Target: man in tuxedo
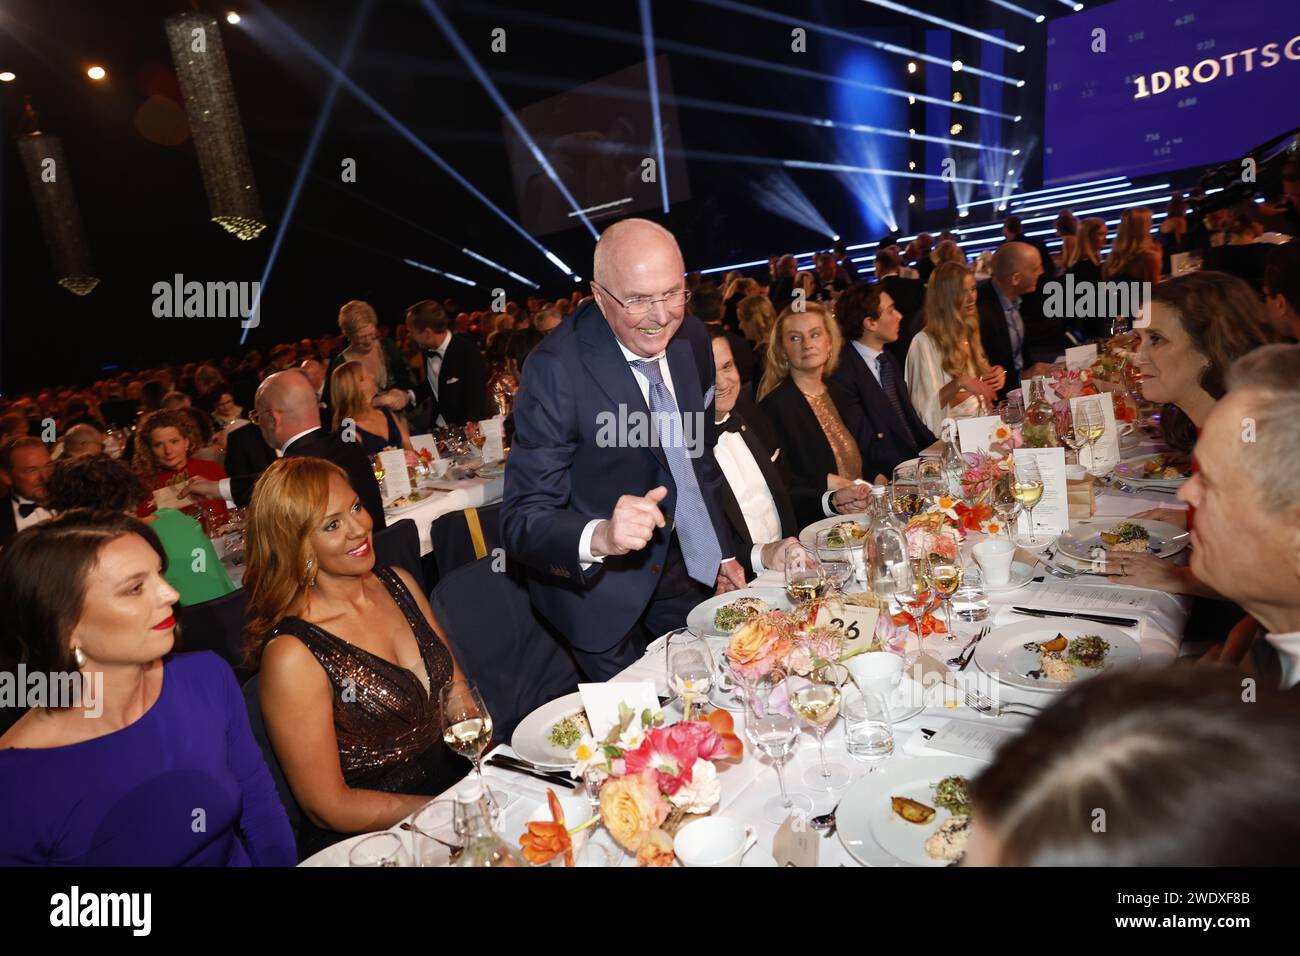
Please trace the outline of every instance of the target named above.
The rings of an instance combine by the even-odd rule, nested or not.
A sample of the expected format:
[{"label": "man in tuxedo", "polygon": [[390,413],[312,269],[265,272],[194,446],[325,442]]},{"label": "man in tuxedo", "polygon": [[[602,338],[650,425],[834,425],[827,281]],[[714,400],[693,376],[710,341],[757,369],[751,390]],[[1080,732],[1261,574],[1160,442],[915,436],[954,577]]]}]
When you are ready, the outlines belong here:
[{"label": "man in tuxedo", "polygon": [[263,381],[256,394],[253,418],[267,445],[280,451],[283,457],[312,456],[329,460],[345,471],[362,504],[370,514],[376,531],[386,527],[379,488],[367,455],[358,441],[345,441],[341,435],[326,431],[321,424],[320,406],[313,386],[298,368],[292,368],[273,374]]},{"label": "man in tuxedo", "polygon": [[315,358],[307,358],[302,361],[298,367],[308,378],[315,390],[319,401],[323,403],[327,403],[327,398],[324,393],[327,385],[327,368],[325,363]]},{"label": "man in tuxedo", "polygon": [[977,305],[982,343],[990,366],[1002,366],[1006,373],[1006,381],[997,396],[1003,399],[1007,392],[1020,387],[1022,375],[1028,363],[1027,333],[1025,321],[1020,312],[1021,297],[1034,290],[1042,269],[1037,251],[1030,245],[1020,242],[1008,242],[1000,246],[992,258],[992,278],[981,285],[977,293]]},{"label": "man in tuxedo", "polygon": [[862,407],[861,428],[856,436],[863,459],[863,475],[891,475],[898,463],[914,458],[937,440],[916,413],[904,382],[903,369],[897,359],[886,351],[886,346],[898,337],[902,319],[889,294],[878,284],[858,283],[842,294],[836,304],[836,317],[845,341],[834,376],[854,395]]},{"label": "man in tuxedo", "polygon": [[708,329],[722,329],[730,344],[742,385],[749,385],[754,377],[755,363],[753,350],[743,337],[724,329],[722,323],[724,304],[721,291],[714,289],[708,289],[694,294],[691,300],[691,308],[694,314],[703,321]]},{"label": "man in tuxedo", "polygon": [[52,471],[50,452],[45,442],[35,436],[24,436],[12,440],[0,448],[0,469],[10,487],[10,493],[0,507],[0,548],[4,547],[19,531],[53,516],[44,506],[47,500],[46,484]]},{"label": "man in tuxedo", "polygon": [[885,350],[894,356],[900,365],[905,364],[907,353],[912,340],[924,325],[925,283],[919,279],[906,278],[901,275],[902,262],[899,256],[891,250],[882,250],[877,256],[875,267],[877,280],[883,292],[887,293],[900,315],[899,333],[894,340],[886,342]]},{"label": "man in tuxedo", "polygon": [[744,394],[725,330],[710,328],[715,370],[714,417],[718,427],[713,453],[723,477],[722,504],[734,536],[736,556],[750,580],[766,569],[784,570],[786,550],[797,541],[799,526],[788,487],[787,473],[777,443],[765,418]]},{"label": "man in tuxedo", "polygon": [[465,335],[452,333],[447,314],[435,300],[422,300],[408,308],[405,320],[409,337],[424,351],[426,379],[409,393],[413,403],[429,402],[429,420],[432,426],[458,426],[488,418],[491,414],[487,393],[488,368],[479,348]]},{"label": "man in tuxedo", "polygon": [[506,470],[500,529],[509,555],[527,566],[532,604],[570,642],[582,670],[593,680],[608,680],[641,657],[649,639],[684,625],[687,613],[710,594],[745,586],[743,568],[734,560],[732,536],[721,503],[721,480],[706,429],[712,424],[713,361],[707,333],[699,318],[687,315],[683,257],[671,232],[645,219],[628,219],[607,227],[596,245],[592,303],[582,306],[531,352],[514,408],[515,436]]},{"label": "man in tuxedo", "polygon": [[188,489],[201,497],[220,497],[225,499],[229,507],[247,507],[251,499],[252,491],[258,477],[279,457],[275,449],[269,446],[260,429],[246,423],[228,432],[226,440],[225,470],[230,477],[217,481],[195,478],[190,481]]}]

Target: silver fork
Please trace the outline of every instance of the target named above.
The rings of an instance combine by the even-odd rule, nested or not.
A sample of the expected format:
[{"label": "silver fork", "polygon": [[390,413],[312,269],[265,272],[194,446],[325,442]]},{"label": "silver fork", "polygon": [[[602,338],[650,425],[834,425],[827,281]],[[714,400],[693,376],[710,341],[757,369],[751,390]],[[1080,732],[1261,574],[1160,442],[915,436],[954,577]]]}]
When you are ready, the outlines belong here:
[{"label": "silver fork", "polygon": [[1004,713],[1016,713],[1011,708],[1022,708],[1032,713],[1019,715],[1021,716],[1035,716],[1043,710],[1039,706],[1023,702],[1009,702],[1000,706],[996,704],[989,698],[976,691],[969,690],[964,693],[967,705],[978,712],[995,716],[1000,716]]},{"label": "silver fork", "polygon": [[972,638],[956,657],[948,660],[947,665],[952,666],[961,665],[968,652],[981,640],[988,634],[991,628],[986,626]]}]

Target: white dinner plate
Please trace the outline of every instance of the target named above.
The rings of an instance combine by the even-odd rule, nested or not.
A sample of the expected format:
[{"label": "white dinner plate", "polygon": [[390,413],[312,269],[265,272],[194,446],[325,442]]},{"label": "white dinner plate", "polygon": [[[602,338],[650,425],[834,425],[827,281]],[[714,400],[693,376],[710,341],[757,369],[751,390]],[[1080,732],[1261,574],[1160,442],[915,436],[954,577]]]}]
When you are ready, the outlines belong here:
[{"label": "white dinner plate", "polygon": [[[799,541],[807,550],[816,551],[817,537],[820,532],[829,530],[839,523],[850,521],[866,529],[869,525],[870,519],[868,515],[862,514],[854,514],[850,515],[839,515],[822,519],[809,525],[799,533]],[[865,537],[857,541],[857,546],[859,550],[865,542]]]},{"label": "white dinner plate", "polygon": [[1170,479],[1152,478],[1146,473],[1144,466],[1147,461],[1163,456],[1159,454],[1151,454],[1123,460],[1115,466],[1114,473],[1126,482],[1141,485],[1148,485],[1160,487],[1177,487],[1189,479],[1185,478]]},{"label": "white dinner plate", "polygon": [[400,507],[393,507],[389,505],[384,505],[384,513],[387,515],[400,515],[406,513],[426,504],[437,492],[425,490],[416,492],[420,495],[418,500],[411,501],[407,504]]},{"label": "white dinner plate", "polygon": [[[1161,558],[1171,557],[1186,548],[1190,541],[1190,533],[1169,523],[1148,519],[1115,517],[1086,519],[1075,522],[1071,528],[1057,539],[1061,554],[1083,561],[1091,561],[1095,550],[1099,548],[1105,550],[1100,534],[1124,523],[1137,524],[1149,533],[1149,552]],[[1126,552],[1115,552],[1116,558],[1122,557]]]},{"label": "white dinner plate", "polygon": [[772,610],[790,610],[792,606],[784,588],[755,588],[751,587],[737,590],[714,596],[701,603],[689,612],[686,623],[689,630],[698,636],[705,637],[718,635],[729,636],[734,632],[719,630],[714,623],[716,613],[721,608],[741,598],[751,597],[765,601]]},{"label": "white dinner plate", "polygon": [[547,738],[554,725],[566,716],[583,711],[580,693],[574,692],[539,707],[522,720],[515,728],[510,745],[519,757],[543,769],[568,771],[575,765],[570,753],[550,743]]},{"label": "white dinner plate", "polygon": [[[1005,684],[1041,691],[1060,692],[1080,681],[1112,669],[1136,667],[1142,658],[1139,643],[1124,632],[1110,625],[1068,618],[1051,618],[1026,621],[995,629],[976,645],[974,662],[979,669]],[[1040,666],[1037,648],[1025,646],[1034,643],[1044,643],[1055,638],[1059,633],[1069,639],[1092,635],[1099,636],[1111,646],[1104,663],[1100,669],[1075,668],[1076,681],[1069,683],[1028,676]]]},{"label": "white dinner plate", "polygon": [[1000,585],[992,585],[987,582],[987,578],[981,569],[982,586],[985,593],[989,595],[1005,593],[1021,588],[1029,584],[1034,575],[1036,564],[1017,561],[1012,564],[1010,576],[1008,583]]},{"label": "white dinner plate", "polygon": [[[943,808],[935,807],[933,787],[947,776],[962,775],[973,781],[988,765],[982,761],[953,755],[920,757],[886,761],[857,781],[846,791],[836,810],[837,832],[848,852],[861,863],[871,866],[911,866],[934,867],[946,866],[950,861],[933,859],[925,852],[924,844],[952,814]],[[937,809],[934,818],[927,824],[909,823],[892,810],[891,798],[896,796],[912,799]]]}]

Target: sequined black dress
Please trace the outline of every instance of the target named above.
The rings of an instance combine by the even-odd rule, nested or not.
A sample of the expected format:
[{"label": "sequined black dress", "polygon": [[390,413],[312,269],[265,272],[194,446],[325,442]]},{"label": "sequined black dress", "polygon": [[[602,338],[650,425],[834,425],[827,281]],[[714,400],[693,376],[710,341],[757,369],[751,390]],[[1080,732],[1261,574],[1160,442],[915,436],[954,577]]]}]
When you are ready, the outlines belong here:
[{"label": "sequined black dress", "polygon": [[[276,634],[290,634],[304,642],[329,676],[334,692],[334,721],[343,775],[349,787],[399,793],[438,795],[464,776],[470,765],[450,751],[441,740],[440,688],[454,677],[451,654],[435,633],[399,576],[392,569],[376,567],[375,573],[402,610],[416,638],[430,682],[428,692],[414,673],[356,646],[299,617],[287,617],[276,627]],[[323,833],[302,834],[303,851],[329,841]]]}]

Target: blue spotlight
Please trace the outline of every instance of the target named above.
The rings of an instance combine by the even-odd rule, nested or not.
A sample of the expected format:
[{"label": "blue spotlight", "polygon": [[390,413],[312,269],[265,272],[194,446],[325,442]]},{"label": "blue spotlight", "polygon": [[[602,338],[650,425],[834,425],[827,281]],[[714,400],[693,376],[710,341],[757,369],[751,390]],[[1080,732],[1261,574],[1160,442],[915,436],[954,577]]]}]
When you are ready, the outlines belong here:
[{"label": "blue spotlight", "polygon": [[474,281],[464,277],[444,271],[428,265],[405,257],[402,261],[406,264],[447,278],[462,284],[475,288],[478,284]]},{"label": "blue spotlight", "polygon": [[549,179],[553,182],[589,231],[594,240],[599,238],[599,234],[576,200],[564,184],[532,137],[523,126],[463,41],[449,20],[433,0],[421,0],[423,6],[443,32],[484,89],[494,101],[504,117],[525,144]]},{"label": "blue spotlight", "polygon": [[756,186],[755,200],[759,206],[771,213],[821,233],[834,241],[837,237],[833,229],[794,181],[790,175],[782,170],[772,170]]},{"label": "blue spotlight", "polygon": [[[292,187],[287,205],[281,217],[249,316],[259,316],[260,301],[264,294],[274,265],[300,196],[303,185],[314,160],[324,130],[331,115],[339,90],[342,72],[338,72],[331,81],[325,100],[314,126]],[[339,61],[340,71],[347,69],[354,53],[357,40],[368,17],[373,0],[363,0],[359,6]],[[240,344],[245,344],[251,326],[249,323],[241,323],[242,329]]]},{"label": "blue spotlight", "polygon": [[657,170],[661,193],[663,213],[669,214],[669,196],[667,182],[667,167],[665,162],[663,138],[655,58],[653,29],[650,4],[649,0],[640,0],[640,14],[644,43],[647,75],[653,120],[653,126],[658,162]]},{"label": "blue spotlight", "polygon": [[1023,45],[1014,44],[999,37],[928,14],[888,0],[862,0],[866,2],[905,15],[912,16],[935,25],[945,27],[1004,47],[1019,52],[1023,52]]},{"label": "blue spotlight", "polygon": [[268,7],[259,3],[260,12],[275,23],[292,45],[324,70],[335,76],[348,91],[420,152],[477,199],[541,253],[556,262],[551,252],[431,148],[397,120],[394,116],[354,82],[339,70]]},{"label": "blue spotlight", "polygon": [[540,288],[539,284],[519,274],[468,248],[462,248],[461,252],[466,255],[495,269],[509,276],[517,281],[530,287],[536,289]]}]

